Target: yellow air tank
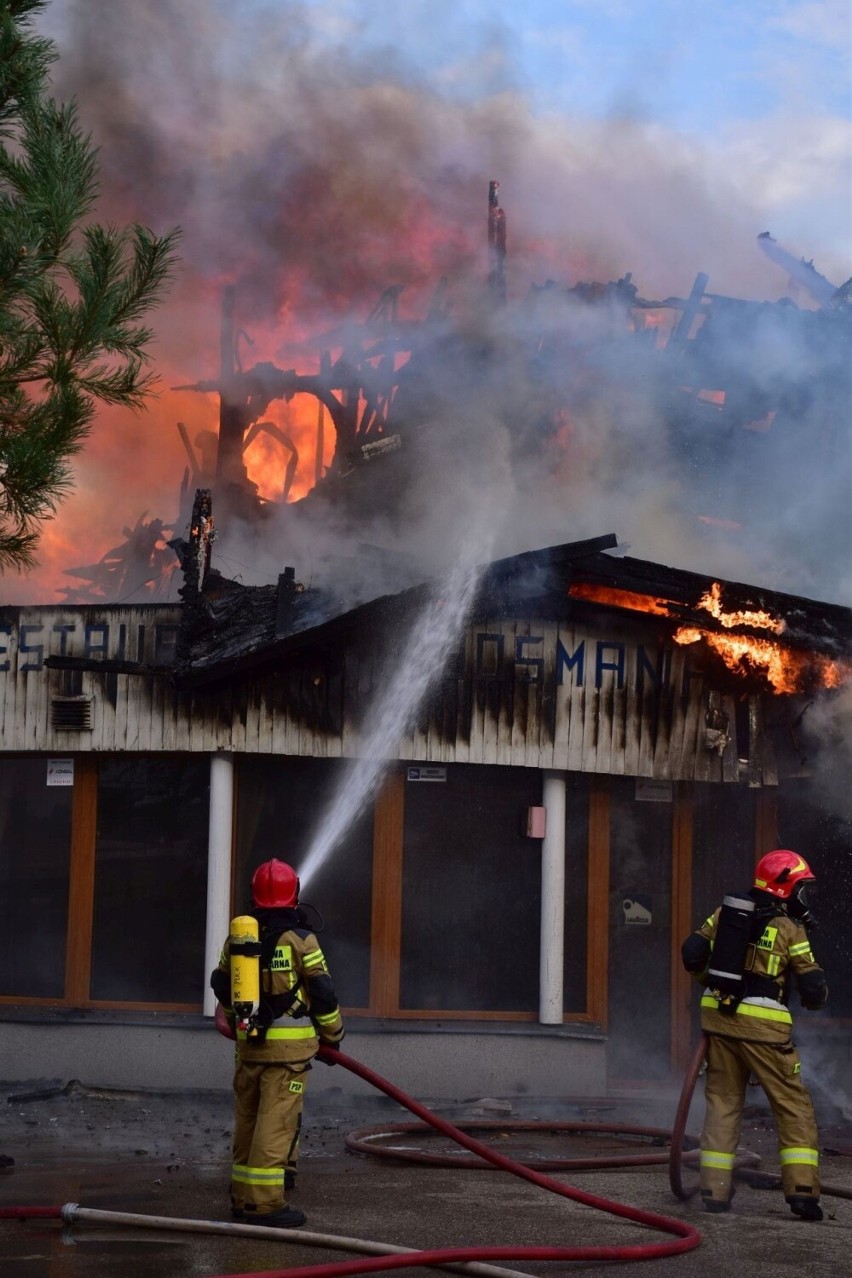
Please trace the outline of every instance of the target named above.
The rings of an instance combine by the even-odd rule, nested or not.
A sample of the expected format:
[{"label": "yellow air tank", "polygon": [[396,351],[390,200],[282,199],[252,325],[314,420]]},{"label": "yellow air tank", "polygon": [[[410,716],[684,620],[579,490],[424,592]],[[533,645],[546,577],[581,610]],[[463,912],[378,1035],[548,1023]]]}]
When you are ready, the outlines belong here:
[{"label": "yellow air tank", "polygon": [[260,999],[260,949],[258,921],[248,915],[235,917],[230,924],[229,949],[231,972],[231,1000],[236,1018],[236,1029],[250,1036],[257,1031],[252,1024],[252,1017],[258,1012]]}]

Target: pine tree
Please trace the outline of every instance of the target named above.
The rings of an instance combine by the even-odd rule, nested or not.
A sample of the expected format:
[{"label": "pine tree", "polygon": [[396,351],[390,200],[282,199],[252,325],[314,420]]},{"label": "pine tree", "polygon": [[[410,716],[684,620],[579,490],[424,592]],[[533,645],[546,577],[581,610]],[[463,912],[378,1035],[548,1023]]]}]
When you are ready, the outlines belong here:
[{"label": "pine tree", "polygon": [[117,229],[88,220],[98,194],[97,152],[90,136],[81,131],[74,104],[57,104],[49,95],[49,67],[56,58],[54,43],[35,34],[32,21],[48,0],[0,0],[0,569],[33,567],[42,525],[71,487],[70,458],[83,446],[99,402],[141,408],[155,381],[146,347],[153,335],[142,319],[164,294],[176,263],[177,230],[160,238],[141,225]]}]

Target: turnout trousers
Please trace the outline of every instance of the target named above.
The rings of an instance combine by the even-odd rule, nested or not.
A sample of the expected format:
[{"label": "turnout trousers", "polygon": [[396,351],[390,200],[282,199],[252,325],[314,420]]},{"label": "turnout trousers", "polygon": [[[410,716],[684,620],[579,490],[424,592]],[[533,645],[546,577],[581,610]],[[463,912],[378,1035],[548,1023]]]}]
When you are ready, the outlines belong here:
[{"label": "turnout trousers", "polygon": [[708,1037],[708,1061],[705,1091],[706,1107],[705,1120],[700,1142],[700,1186],[702,1198],[728,1202],[732,1190],[733,1168],[740,1132],[746,1089],[751,1074],[756,1077],[768,1099],[776,1125],[783,1193],[787,1199],[796,1196],[820,1197],[818,1135],[811,1097],[801,1080],[799,1055],[792,1041],[776,1042],[752,1042],[711,1033]]},{"label": "turnout trousers", "polygon": [[231,1184],[231,1207],[249,1213],[266,1214],[285,1206],[285,1170],[295,1174],[302,1117],[302,1106],[309,1062],[278,1062],[262,1063],[238,1061],[234,1076],[235,1114]]}]

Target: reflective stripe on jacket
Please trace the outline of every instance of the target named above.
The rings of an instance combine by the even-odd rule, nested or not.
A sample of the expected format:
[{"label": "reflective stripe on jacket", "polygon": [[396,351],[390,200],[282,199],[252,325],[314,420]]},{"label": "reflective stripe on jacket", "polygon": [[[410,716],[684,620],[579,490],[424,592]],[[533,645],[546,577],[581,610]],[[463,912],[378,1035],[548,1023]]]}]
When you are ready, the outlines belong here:
[{"label": "reflective stripe on jacket", "polygon": [[[718,1000],[710,989],[705,989],[701,1001],[701,1027],[705,1032],[754,1041],[785,1041],[791,1037],[792,1016],[786,1004],[788,977],[792,976],[801,987],[823,974],[814,958],[806,929],[783,912],[771,916],[757,940],[749,944],[744,967],[747,986],[749,976],[753,976],[758,987],[769,992],[758,995],[746,994],[733,1014],[720,1011]],[[720,914],[718,907],[697,931],[712,947]]]}]

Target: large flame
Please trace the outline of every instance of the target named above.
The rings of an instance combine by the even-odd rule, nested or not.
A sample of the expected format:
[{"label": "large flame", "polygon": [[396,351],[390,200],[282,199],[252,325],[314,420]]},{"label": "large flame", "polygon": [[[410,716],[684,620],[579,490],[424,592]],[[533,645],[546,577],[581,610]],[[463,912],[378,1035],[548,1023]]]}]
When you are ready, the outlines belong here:
[{"label": "large flame", "polygon": [[782,634],[787,627],[783,619],[774,617],[764,610],[738,610],[727,612],[722,605],[722,588],[720,583],[714,582],[710,590],[699,599],[697,606],[707,611],[723,626],[728,629],[738,626],[748,626],[758,629],[766,629],[775,634]]},{"label": "large flame", "polygon": [[756,672],[763,674],[776,692],[782,694],[795,694],[817,684],[827,689],[841,686],[849,676],[851,670],[844,664],[817,653],[783,647],[769,639],[744,635],[724,635],[699,628],[683,626],[674,635],[675,642],[686,645],[703,641],[717,653],[733,673],[745,677]]},{"label": "large flame", "polygon": [[[726,635],[694,625],[680,625],[673,635],[676,644],[687,645],[703,641],[720,656],[729,670],[741,677],[762,673],[777,694],[793,694],[817,685],[828,689],[840,687],[852,673],[850,665],[808,650],[793,649],[779,644],[770,638],[744,634]],[[570,585],[568,593],[573,597],[656,615],[677,616],[680,610],[673,602],[653,596],[602,585],[575,582]],[[724,628],[747,626],[780,635],[787,629],[785,621],[764,610],[725,610],[722,601],[722,585],[717,582],[697,601],[696,608],[706,611]]]}]

